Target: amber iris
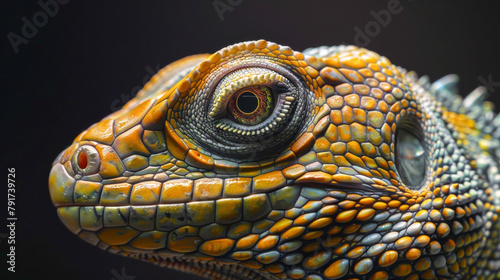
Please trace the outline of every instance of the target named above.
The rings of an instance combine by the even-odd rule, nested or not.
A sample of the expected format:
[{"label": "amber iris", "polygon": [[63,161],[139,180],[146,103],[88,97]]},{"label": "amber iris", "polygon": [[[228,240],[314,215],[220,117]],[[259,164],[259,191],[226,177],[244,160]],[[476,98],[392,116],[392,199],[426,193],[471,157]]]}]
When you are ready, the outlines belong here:
[{"label": "amber iris", "polygon": [[251,86],[243,89],[235,93],[230,99],[228,105],[228,114],[231,119],[238,123],[245,125],[255,125],[260,123],[269,117],[273,110],[274,102],[273,95],[270,88],[266,86]]},{"label": "amber iris", "polygon": [[86,168],[88,164],[88,159],[86,153],[83,151],[81,151],[78,155],[78,165],[82,170]]}]

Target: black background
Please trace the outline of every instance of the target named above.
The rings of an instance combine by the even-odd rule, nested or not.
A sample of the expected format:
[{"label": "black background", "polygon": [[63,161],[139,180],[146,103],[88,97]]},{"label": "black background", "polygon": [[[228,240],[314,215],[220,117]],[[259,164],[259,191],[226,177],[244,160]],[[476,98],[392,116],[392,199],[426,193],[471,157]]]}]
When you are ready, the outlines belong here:
[{"label": "black background", "polygon": [[[131,97],[149,76],[151,71],[185,56],[200,53],[212,53],[225,46],[245,40],[267,39],[299,51],[309,47],[355,42],[355,26],[364,31],[366,25],[375,20],[370,11],[378,12],[387,9],[388,1],[259,1],[243,0],[230,11],[224,12],[222,22],[212,1],[131,1],[73,1],[60,6],[58,12],[25,44],[19,45],[19,53],[15,53],[7,37],[10,32],[21,35],[24,16],[31,22],[35,13],[42,10],[37,1],[10,1],[2,4],[2,54],[0,79],[2,87],[1,163],[3,176],[7,177],[7,167],[15,167],[17,178],[16,215],[18,219],[16,230],[16,274],[8,273],[5,259],[7,239],[0,239],[1,250],[0,279],[113,279],[113,269],[120,273],[123,266],[128,274],[138,279],[192,279],[189,276],[104,252],[82,241],[67,230],[59,220],[49,198],[47,180],[52,160],[83,130],[113,111],[113,106],[123,105],[119,95]],[[500,5],[497,1],[486,2],[428,1],[424,2],[401,0],[402,12],[391,16],[390,22],[372,37],[366,47],[387,57],[394,63],[422,75],[427,74],[433,80],[450,73],[460,74],[461,82],[461,94],[466,94],[479,85],[478,76],[491,77],[493,81],[500,81],[499,29],[498,16]],[[6,212],[7,184],[5,178],[0,197],[0,216],[4,225]],[[490,100],[499,103],[500,87],[494,87]],[[6,234],[7,229],[2,225],[0,233]],[[230,0],[220,0],[220,4]]]}]

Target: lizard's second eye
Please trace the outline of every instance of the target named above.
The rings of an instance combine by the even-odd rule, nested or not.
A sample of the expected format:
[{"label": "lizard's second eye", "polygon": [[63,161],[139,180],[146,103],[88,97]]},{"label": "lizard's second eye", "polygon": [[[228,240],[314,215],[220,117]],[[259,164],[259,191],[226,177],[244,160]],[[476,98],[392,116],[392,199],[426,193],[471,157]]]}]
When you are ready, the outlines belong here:
[{"label": "lizard's second eye", "polygon": [[420,129],[415,128],[414,125],[409,125],[409,123],[402,123],[396,134],[396,165],[399,173],[404,184],[413,189],[417,189],[420,188],[426,176],[426,154],[424,145],[417,135],[420,135]]},{"label": "lizard's second eye", "polygon": [[273,94],[270,87],[265,86],[252,86],[241,90],[234,94],[230,99],[228,105],[228,117],[241,124],[246,125],[255,125],[267,119],[273,110],[274,105],[273,102],[274,101]]}]

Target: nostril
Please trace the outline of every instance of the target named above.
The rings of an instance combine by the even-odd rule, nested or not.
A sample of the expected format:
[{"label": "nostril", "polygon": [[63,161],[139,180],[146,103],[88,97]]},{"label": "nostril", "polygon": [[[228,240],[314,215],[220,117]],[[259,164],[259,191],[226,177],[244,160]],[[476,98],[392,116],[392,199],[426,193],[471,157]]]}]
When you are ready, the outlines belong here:
[{"label": "nostril", "polygon": [[88,163],[88,159],[86,154],[85,151],[82,150],[79,154],[78,157],[78,165],[80,168],[81,169],[85,169],[87,167]]},{"label": "nostril", "polygon": [[98,152],[93,146],[87,145],[83,145],[78,148],[74,153],[72,159],[72,164],[74,171],[78,174],[89,175],[93,174],[98,173],[100,166],[101,162],[100,161],[100,157]]}]

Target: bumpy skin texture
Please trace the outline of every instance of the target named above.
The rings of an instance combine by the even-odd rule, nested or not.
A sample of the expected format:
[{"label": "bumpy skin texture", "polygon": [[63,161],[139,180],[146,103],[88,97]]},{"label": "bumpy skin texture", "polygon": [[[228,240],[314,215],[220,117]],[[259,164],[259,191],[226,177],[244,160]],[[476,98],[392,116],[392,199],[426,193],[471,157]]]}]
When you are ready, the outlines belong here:
[{"label": "bumpy skin texture", "polygon": [[[480,87],[463,101],[456,93],[456,76],[448,76],[431,85],[426,77],[418,79],[416,75],[392,64],[388,59],[368,50],[350,46],[324,47],[299,51],[261,40],[232,45],[213,54],[188,57],[164,68],[122,109],[86,130],[55,160],[49,180],[51,198],[62,221],[74,234],[106,251],[217,279],[490,279],[499,278],[499,204],[498,139],[500,118],[495,118],[492,104],[484,101],[485,91]],[[228,120],[226,107],[231,96],[243,87],[271,85],[282,89],[274,96],[275,108],[269,117],[271,126],[257,128]],[[410,123],[425,149],[424,179],[421,185],[409,186],[402,179],[396,144],[397,130]]]}]

